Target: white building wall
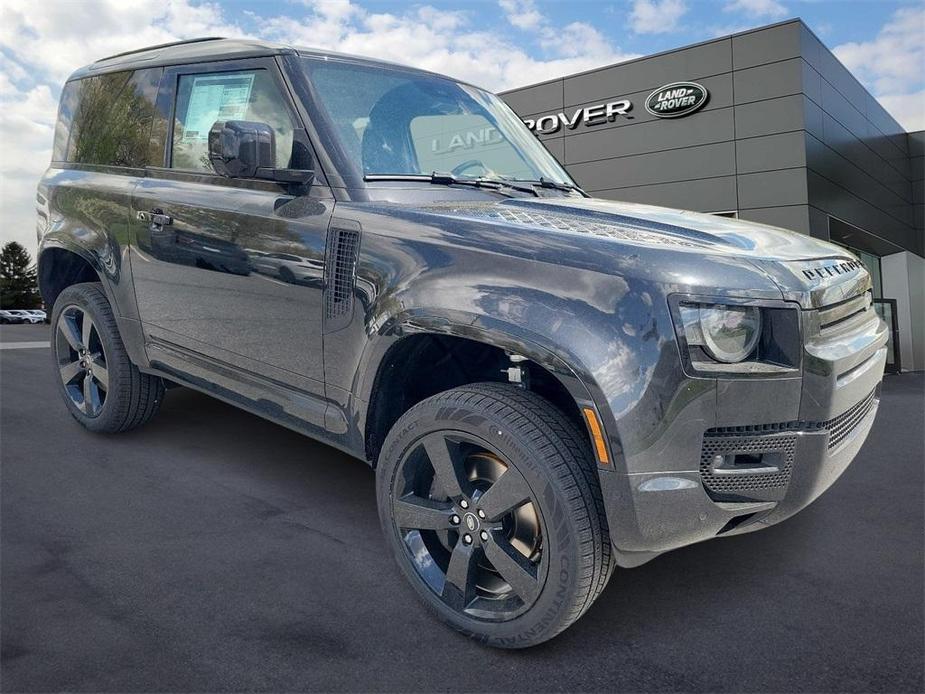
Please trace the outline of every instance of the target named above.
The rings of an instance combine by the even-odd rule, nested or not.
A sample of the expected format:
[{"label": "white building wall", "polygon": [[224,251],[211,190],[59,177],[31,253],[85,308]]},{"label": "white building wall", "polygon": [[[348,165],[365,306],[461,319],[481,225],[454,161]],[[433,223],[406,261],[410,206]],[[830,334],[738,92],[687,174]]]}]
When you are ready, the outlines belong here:
[{"label": "white building wall", "polygon": [[900,354],[904,371],[925,370],[925,259],[907,251],[881,257],[883,293],[884,298],[896,299],[897,305],[897,314]]}]

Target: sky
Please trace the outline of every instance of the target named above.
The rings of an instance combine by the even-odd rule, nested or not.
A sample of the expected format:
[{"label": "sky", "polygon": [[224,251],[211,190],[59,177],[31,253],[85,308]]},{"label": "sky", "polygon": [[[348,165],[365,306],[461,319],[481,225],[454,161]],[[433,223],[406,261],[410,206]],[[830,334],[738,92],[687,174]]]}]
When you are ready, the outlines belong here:
[{"label": "sky", "polygon": [[0,244],[15,239],[35,253],[35,185],[49,163],[58,98],[62,84],[73,70],[102,57],[139,47],[197,36],[254,37],[387,59],[455,76],[497,92],[799,16],[908,130],[925,129],[925,3],[920,0],[578,0],[545,2],[541,0],[482,0],[414,2],[371,0],[0,0]]}]

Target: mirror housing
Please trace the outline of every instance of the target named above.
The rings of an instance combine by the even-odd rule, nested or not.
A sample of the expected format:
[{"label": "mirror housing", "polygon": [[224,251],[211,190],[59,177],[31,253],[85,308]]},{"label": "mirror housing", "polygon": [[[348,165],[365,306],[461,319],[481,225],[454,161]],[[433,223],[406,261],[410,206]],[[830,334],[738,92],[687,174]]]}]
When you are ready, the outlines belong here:
[{"label": "mirror housing", "polygon": [[210,130],[208,137],[209,159],[215,171],[221,176],[237,178],[255,178],[259,168],[273,168],[275,161],[275,134],[270,126],[263,123],[244,121],[217,121]]},{"label": "mirror housing", "polygon": [[302,186],[310,184],[314,176],[313,171],[296,169],[275,169],[275,134],[272,128],[265,123],[245,121],[216,121],[209,132],[208,141],[209,158],[214,170],[221,176],[233,178],[256,178],[274,181],[284,184]]}]

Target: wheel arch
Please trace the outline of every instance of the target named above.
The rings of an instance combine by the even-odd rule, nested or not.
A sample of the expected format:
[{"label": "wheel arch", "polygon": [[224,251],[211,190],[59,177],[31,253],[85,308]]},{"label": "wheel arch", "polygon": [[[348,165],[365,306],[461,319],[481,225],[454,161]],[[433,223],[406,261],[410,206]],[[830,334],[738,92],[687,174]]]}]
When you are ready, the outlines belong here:
[{"label": "wheel arch", "polygon": [[42,248],[37,259],[37,270],[39,290],[48,311],[52,309],[57,298],[64,289],[75,284],[86,282],[101,282],[108,294],[108,288],[95,258],[83,249],[55,245]]},{"label": "wheel arch", "polygon": [[509,382],[504,370],[513,365],[508,355],[514,354],[524,358],[529,375],[530,389],[548,399],[587,435],[589,446],[594,444],[582,411],[587,406],[597,411],[592,394],[585,382],[591,377],[572,367],[579,365],[571,356],[543,343],[542,338],[493,319],[415,313],[395,322],[390,330],[379,338],[367,355],[365,368],[360,370],[354,392],[366,406],[361,422],[366,457],[374,466],[388,430],[403,413],[422,400],[444,390],[480,381]]},{"label": "wheel arch", "polygon": [[47,235],[41,242],[37,260],[37,275],[39,290],[50,316],[58,297],[67,287],[86,282],[99,282],[114,312],[121,338],[133,362],[141,367],[149,366],[144,347],[144,339],[135,304],[131,278],[121,272],[121,263],[115,261],[111,252],[107,255],[113,262],[106,264],[97,252],[56,234],[53,238]]}]

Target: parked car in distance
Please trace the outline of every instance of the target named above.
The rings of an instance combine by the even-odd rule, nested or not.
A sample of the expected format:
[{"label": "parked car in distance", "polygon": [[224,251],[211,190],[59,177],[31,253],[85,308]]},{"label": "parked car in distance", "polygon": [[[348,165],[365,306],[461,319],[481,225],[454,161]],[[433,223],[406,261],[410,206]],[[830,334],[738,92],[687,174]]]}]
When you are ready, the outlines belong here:
[{"label": "parked car in distance", "polygon": [[266,253],[253,250],[250,255],[250,262],[252,271],[282,280],[291,283],[316,283],[320,285],[323,279],[324,263],[323,257],[312,259],[281,252],[274,252]]},{"label": "parked car in distance", "polygon": [[[446,624],[491,646],[517,648],[544,642],[575,622],[600,595],[616,566],[634,567],[670,550],[707,539],[751,532],[780,522],[807,506],[841,475],[862,445],[877,413],[888,331],[871,306],[871,278],[861,263],[843,248],[800,234],[739,220],[589,197],[498,96],[437,74],[368,59],[244,40],[201,39],[111,56],[75,72],[64,86],[50,167],[38,186],[40,290],[52,312],[54,368],[65,408],[87,430],[115,433],[141,425],[158,411],[168,381],[195,388],[341,449],[375,467],[379,516],[387,544],[414,592]],[[688,583],[689,592],[713,589]]]},{"label": "parked car in distance", "polygon": [[48,319],[47,315],[45,311],[40,309],[36,309],[34,310],[28,310],[28,314],[29,313],[37,317],[38,317],[40,322],[47,323]]},{"label": "parked car in distance", "polygon": [[0,310],[0,324],[20,324],[26,322],[24,318],[16,312],[9,310]]},{"label": "parked car in distance", "polygon": [[21,310],[8,310],[8,312],[21,318],[21,322],[25,323],[34,324],[45,322],[44,314],[40,316],[33,311],[19,309]]}]

